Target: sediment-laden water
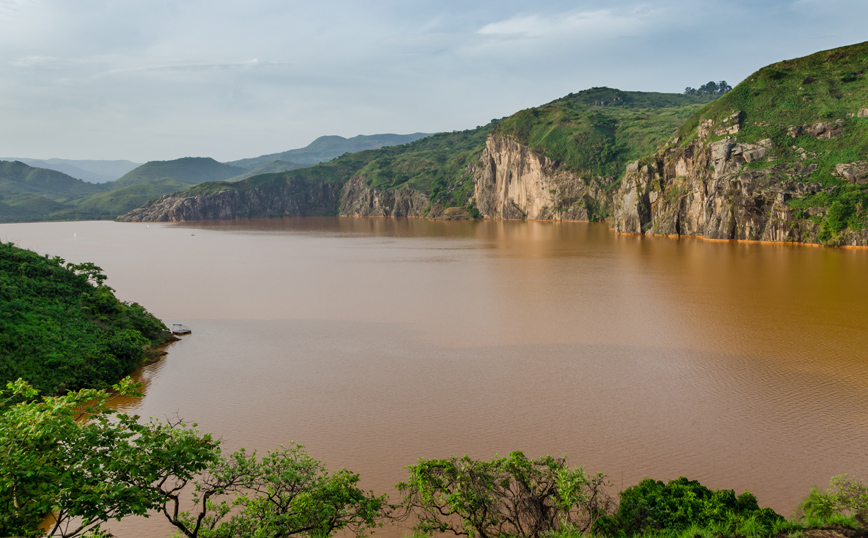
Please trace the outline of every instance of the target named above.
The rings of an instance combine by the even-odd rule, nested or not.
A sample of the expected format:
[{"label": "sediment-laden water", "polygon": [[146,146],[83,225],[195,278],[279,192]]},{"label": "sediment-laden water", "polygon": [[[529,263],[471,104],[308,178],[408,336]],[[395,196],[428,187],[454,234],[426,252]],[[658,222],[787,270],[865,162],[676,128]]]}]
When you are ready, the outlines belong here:
[{"label": "sediment-laden water", "polygon": [[[137,301],[168,323],[183,322],[194,332],[169,348],[168,357],[140,372],[147,396],[123,405],[144,416],[179,415],[224,439],[226,447],[266,449],[296,440],[332,468],[346,467],[362,474],[363,486],[383,493],[407,475],[402,467],[419,459],[468,454],[482,459],[520,449],[530,456],[565,454],[570,462],[608,475],[618,490],[648,476],[666,480],[684,475],[711,487],[753,491],[762,503],[788,515],[812,485],[824,486],[832,474],[868,475],[868,251],[613,235],[604,224],[528,222],[432,222],[416,219],[307,218],[147,225],[98,222],[0,225],[0,240],[76,262],[92,261],[103,268],[121,300]],[[169,526],[157,516],[108,525],[120,536],[169,536]]]}]

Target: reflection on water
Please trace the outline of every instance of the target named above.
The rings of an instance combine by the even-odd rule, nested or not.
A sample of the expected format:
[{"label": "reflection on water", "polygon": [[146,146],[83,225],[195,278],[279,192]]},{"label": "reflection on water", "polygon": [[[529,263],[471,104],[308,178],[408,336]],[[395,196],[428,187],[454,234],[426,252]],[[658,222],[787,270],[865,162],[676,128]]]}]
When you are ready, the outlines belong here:
[{"label": "reflection on water", "polygon": [[[184,322],[194,333],[169,347],[169,357],[139,372],[147,397],[124,405],[143,416],[181,416],[224,439],[229,450],[242,446],[264,450],[294,440],[334,468],[345,467],[361,473],[364,487],[388,492],[417,458],[468,454],[483,458],[519,449],[530,455],[566,454],[570,462],[607,473],[619,489],[648,476],[667,480],[684,474],[714,488],[748,489],[780,512],[788,513],[812,485],[824,485],[832,474],[868,475],[868,251],[616,236],[603,225],[529,222],[431,222],[419,219],[308,218],[175,224],[59,223],[0,225],[0,239],[77,262],[92,261],[104,268],[121,299],[138,301],[167,322]],[[111,526],[121,536],[167,536],[165,524],[155,518]]]}]

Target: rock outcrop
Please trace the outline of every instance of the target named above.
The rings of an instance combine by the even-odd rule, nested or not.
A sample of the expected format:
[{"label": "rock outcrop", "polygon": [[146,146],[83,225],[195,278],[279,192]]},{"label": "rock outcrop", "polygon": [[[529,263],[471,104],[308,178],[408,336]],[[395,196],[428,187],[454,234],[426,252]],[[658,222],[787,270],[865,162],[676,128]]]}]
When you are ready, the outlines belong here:
[{"label": "rock outcrop", "polygon": [[563,167],[559,163],[532,151],[513,137],[489,135],[474,176],[474,196],[479,213],[486,218],[503,219],[560,220],[586,221],[598,219],[604,215],[611,202],[609,197],[597,180],[585,178]]},{"label": "rock outcrop", "polygon": [[393,189],[383,190],[374,188],[368,185],[368,180],[361,174],[350,179],[345,185],[340,198],[339,211],[340,216],[358,216],[423,217],[429,205],[429,200],[427,195],[421,191],[404,186]]},{"label": "rock outcrop", "polygon": [[[777,163],[772,142],[769,138],[752,144],[740,143],[731,137],[711,141],[702,138],[716,131],[700,122],[698,137],[683,145],[675,141],[652,156],[630,164],[614,201],[613,229],[620,233],[700,236],[711,239],[724,239],[818,243],[821,227],[813,217],[820,217],[825,212],[820,208],[809,208],[806,213],[794,211],[787,200],[836,189],[808,181],[818,165],[801,161]],[[866,182],[868,171],[864,162],[837,165],[837,175],[853,183]],[[868,245],[868,231],[858,230],[848,232],[836,242],[842,245]],[[815,124],[808,133],[822,139],[829,131],[826,125]],[[746,163],[758,162],[771,163],[761,168],[745,167]]]},{"label": "rock outcrop", "polygon": [[336,183],[322,183],[297,179],[282,179],[244,190],[232,188],[209,194],[184,195],[183,193],[166,195],[117,219],[121,221],[186,221],[195,220],[307,216],[334,214],[337,210],[341,185]]}]

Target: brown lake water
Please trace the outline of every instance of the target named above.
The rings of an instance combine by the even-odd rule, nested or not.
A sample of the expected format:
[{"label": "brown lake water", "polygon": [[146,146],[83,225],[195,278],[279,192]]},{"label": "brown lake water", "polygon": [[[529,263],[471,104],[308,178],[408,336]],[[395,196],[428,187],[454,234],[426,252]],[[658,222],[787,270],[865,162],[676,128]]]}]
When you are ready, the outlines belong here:
[{"label": "brown lake water", "polygon": [[[432,222],[416,219],[305,218],[160,224],[93,222],[10,224],[0,226],[0,240],[76,262],[91,261],[103,268],[120,299],[139,302],[167,323],[186,323],[194,332],[170,347],[168,357],[138,373],[147,396],[124,406],[146,417],[179,415],[222,438],[229,450],[243,446],[264,451],[295,440],[333,469],[345,467],[361,474],[363,487],[389,493],[416,459],[468,454],[482,459],[520,449],[530,456],[566,455],[570,463],[606,473],[618,490],[647,477],[668,480],[684,475],[710,487],[752,491],[763,504],[789,515],[812,485],[825,486],[834,473],[868,477],[868,251],[614,235],[604,224],[528,222]],[[157,517],[108,525],[118,536],[169,536],[170,528]],[[401,536],[400,528],[377,533]]]}]

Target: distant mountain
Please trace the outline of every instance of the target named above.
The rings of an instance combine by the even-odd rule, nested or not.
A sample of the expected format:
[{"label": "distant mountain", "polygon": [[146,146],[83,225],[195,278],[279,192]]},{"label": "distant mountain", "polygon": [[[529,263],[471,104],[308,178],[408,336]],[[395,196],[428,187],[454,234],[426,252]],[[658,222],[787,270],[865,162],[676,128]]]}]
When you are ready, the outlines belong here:
[{"label": "distant mountain", "polygon": [[105,190],[100,186],[91,184],[54,170],[33,167],[19,161],[0,161],[0,190],[7,193],[43,195],[50,199],[55,201],[94,194]]},{"label": "distant mountain", "polygon": [[117,179],[140,165],[126,160],[74,160],[53,158],[49,159],[13,158],[5,158],[1,160],[13,161],[17,160],[30,166],[58,171],[66,174],[72,177],[92,183],[106,183]]},{"label": "distant mountain", "polygon": [[245,173],[245,169],[218,162],[212,158],[187,157],[169,161],[151,161],[136,168],[117,180],[109,184],[110,189],[114,189],[147,182],[158,179],[171,178],[188,185],[193,185],[208,181],[224,181]]},{"label": "distant mountain", "polygon": [[360,135],[350,138],[333,135],[320,137],[304,148],[289,150],[284,152],[272,154],[230,162],[226,164],[250,170],[277,160],[306,166],[328,161],[344,154],[410,143],[422,138],[429,137],[431,133],[414,133],[405,135],[391,134]]}]

